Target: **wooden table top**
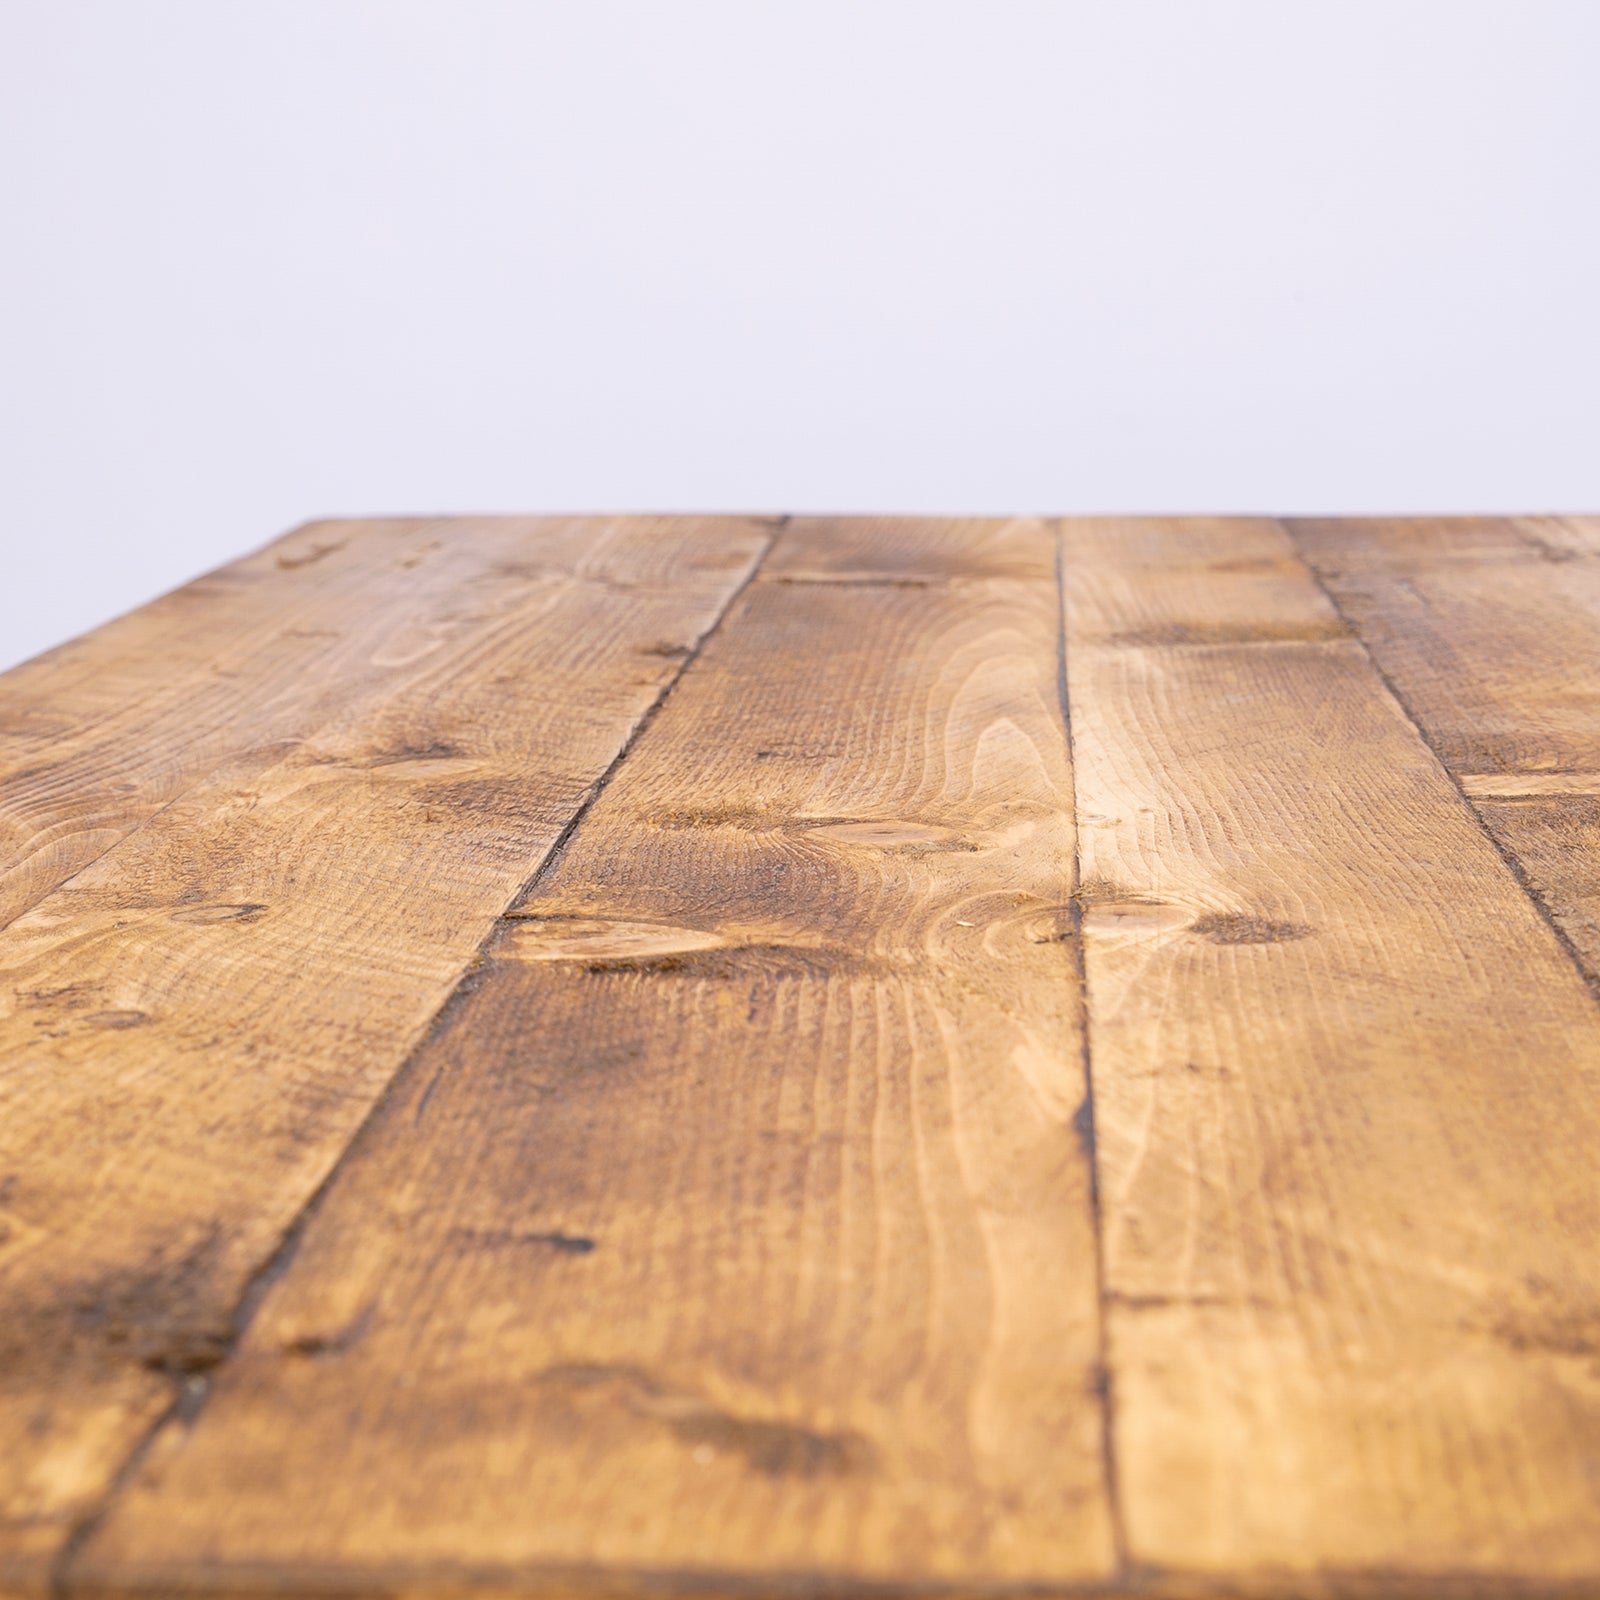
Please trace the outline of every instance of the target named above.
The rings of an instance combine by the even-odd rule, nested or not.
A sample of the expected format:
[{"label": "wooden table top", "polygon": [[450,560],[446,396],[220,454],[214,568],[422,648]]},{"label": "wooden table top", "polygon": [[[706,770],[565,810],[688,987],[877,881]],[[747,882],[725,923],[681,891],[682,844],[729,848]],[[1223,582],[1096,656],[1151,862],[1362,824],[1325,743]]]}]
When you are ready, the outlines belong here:
[{"label": "wooden table top", "polygon": [[0,678],[0,1582],[5,1594],[892,1596],[1571,1596],[1600,1594],[1600,520],[1007,520],[632,517],[321,522]]}]

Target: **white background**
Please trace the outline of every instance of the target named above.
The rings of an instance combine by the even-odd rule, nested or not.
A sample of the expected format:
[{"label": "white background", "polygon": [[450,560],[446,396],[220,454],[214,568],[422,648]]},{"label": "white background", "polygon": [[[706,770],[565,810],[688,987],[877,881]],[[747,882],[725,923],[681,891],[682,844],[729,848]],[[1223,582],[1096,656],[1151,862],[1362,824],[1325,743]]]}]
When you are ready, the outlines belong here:
[{"label": "white background", "polygon": [[1593,0],[728,0],[0,0],[0,665],[24,657],[314,514],[584,508],[991,511],[1600,509],[1595,388],[1600,360],[1600,5]]}]

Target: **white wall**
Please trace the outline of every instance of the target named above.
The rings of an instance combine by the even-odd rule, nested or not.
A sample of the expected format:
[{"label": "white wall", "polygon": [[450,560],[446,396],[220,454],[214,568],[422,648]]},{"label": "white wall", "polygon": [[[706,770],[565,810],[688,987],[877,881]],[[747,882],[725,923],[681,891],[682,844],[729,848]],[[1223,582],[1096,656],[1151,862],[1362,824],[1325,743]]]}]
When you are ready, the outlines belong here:
[{"label": "white wall", "polygon": [[0,664],[26,656],[316,513],[459,509],[674,508],[1009,510],[1600,509],[1594,378],[1600,370],[1600,5],[1591,0],[563,0],[0,0]]}]

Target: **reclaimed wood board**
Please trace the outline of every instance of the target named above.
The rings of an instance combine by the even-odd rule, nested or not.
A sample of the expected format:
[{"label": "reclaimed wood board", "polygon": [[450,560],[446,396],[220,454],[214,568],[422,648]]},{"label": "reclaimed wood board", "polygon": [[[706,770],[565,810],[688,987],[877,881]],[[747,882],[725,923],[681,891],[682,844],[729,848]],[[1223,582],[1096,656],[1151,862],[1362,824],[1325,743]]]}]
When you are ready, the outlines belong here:
[{"label": "reclaimed wood board", "polygon": [[231,1595],[1578,1596],[1600,1589],[1600,697],[1600,520],[1566,517],[1383,520],[558,517],[320,523],[0,679],[0,1594]]}]

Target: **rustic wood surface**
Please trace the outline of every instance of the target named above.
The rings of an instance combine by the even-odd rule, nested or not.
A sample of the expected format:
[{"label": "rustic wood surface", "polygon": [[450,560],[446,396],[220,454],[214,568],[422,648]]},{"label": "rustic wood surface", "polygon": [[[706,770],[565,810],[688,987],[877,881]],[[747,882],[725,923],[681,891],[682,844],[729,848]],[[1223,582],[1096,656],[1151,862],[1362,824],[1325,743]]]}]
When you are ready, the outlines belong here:
[{"label": "rustic wood surface", "polygon": [[454,518],[317,524],[0,679],[0,1595],[232,1595],[1483,1597],[1600,1595],[1600,519],[872,519]]}]

